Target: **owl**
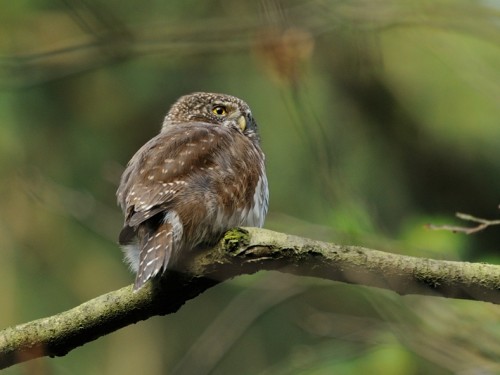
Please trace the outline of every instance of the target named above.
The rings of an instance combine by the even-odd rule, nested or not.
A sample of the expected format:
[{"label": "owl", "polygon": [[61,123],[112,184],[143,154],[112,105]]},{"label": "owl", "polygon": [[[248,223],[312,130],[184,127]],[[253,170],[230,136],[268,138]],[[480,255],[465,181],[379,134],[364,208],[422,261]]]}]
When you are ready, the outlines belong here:
[{"label": "owl", "polygon": [[265,157],[261,149],[257,126],[249,107],[244,101],[229,95],[199,92],[183,96],[171,107],[164,120],[160,133],[141,147],[129,162],[122,176],[117,193],[117,200],[125,216],[123,228],[119,235],[119,242],[132,269],[136,274],[134,290],[138,290],[150,279],[161,275],[167,269],[174,267],[185,254],[215,244],[227,230],[239,226],[262,227],[268,208],[269,194],[264,162]]}]

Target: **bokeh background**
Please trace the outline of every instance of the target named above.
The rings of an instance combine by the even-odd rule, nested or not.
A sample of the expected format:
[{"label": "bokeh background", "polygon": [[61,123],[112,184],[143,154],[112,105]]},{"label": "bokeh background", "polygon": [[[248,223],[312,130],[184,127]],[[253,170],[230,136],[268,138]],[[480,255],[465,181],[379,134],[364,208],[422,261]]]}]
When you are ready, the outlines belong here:
[{"label": "bokeh background", "polygon": [[[266,228],[338,243],[361,245],[391,252],[435,258],[499,263],[500,228],[493,227],[471,236],[424,229],[425,223],[466,225],[453,217],[456,210],[491,219],[500,217],[500,1],[283,0],[237,1],[26,0],[3,2],[0,7],[0,328],[61,312],[101,294],[131,283],[134,278],[125,265],[115,239],[123,221],[114,196],[122,169],[134,152],[158,131],[165,113],[178,96],[197,90],[231,93],[248,101],[259,124],[266,156],[272,202]],[[400,297],[385,291],[268,272],[240,278],[216,287],[185,305],[177,314],[156,318],[125,328],[73,351],[63,358],[35,360],[6,370],[4,374],[316,374],[500,374],[500,308],[486,303],[414,296]]]}]

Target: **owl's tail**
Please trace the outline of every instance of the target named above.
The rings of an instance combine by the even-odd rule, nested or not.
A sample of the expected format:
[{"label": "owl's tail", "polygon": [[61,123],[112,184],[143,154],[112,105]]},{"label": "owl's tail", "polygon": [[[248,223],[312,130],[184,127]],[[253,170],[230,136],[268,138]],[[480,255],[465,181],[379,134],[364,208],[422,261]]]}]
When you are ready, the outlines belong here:
[{"label": "owl's tail", "polygon": [[138,233],[140,240],[140,246],[139,265],[134,285],[134,290],[138,290],[143,286],[145,282],[159,274],[163,273],[167,267],[173,251],[174,243],[173,225],[169,222],[164,222],[154,231],[145,231],[142,236]]}]

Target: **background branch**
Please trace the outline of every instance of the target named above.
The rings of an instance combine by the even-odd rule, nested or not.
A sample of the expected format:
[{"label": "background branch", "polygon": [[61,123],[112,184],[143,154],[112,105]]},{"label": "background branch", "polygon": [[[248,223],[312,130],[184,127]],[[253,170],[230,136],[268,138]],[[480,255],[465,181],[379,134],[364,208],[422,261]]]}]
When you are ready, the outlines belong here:
[{"label": "background branch", "polygon": [[456,233],[460,232],[467,234],[472,234],[483,230],[491,226],[500,225],[500,220],[489,220],[481,218],[476,217],[468,214],[457,212],[456,217],[463,220],[477,223],[479,224],[473,227],[468,227],[448,225],[441,225],[427,224],[426,227],[432,230],[441,230],[450,231]]},{"label": "background branch", "polygon": [[156,315],[163,315],[175,312],[185,303],[216,284],[239,275],[255,273],[260,270],[275,270],[298,275],[315,277],[387,289],[402,295],[409,294],[432,295],[500,303],[500,266],[485,264],[434,260],[399,255],[353,246],[341,246],[256,228],[230,230],[215,248],[195,256],[194,260],[185,266],[186,270],[182,272],[169,272],[160,282],[148,284],[137,293],[133,293],[131,286],[100,296],[66,312],[6,329],[0,332],[0,369],[21,362],[43,356],[62,356],[75,348],[125,326]]}]

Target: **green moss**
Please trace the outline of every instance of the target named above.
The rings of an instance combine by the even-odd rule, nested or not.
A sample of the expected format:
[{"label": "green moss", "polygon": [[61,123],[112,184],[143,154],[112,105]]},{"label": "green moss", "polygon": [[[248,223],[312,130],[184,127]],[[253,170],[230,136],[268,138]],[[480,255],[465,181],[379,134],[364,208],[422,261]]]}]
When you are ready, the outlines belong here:
[{"label": "green moss", "polygon": [[249,244],[250,240],[249,239],[249,232],[244,229],[240,228],[235,228],[226,232],[221,242],[223,250],[231,253],[235,252],[236,255],[243,251],[245,246]]}]

